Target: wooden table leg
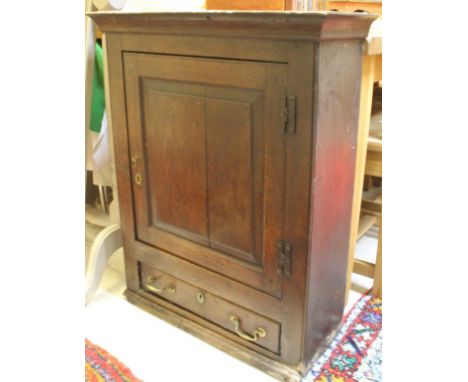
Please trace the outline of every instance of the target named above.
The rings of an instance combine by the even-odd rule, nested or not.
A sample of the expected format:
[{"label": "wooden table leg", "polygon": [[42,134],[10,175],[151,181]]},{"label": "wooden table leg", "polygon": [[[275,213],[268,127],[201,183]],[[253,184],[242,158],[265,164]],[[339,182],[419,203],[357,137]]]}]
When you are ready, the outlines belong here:
[{"label": "wooden table leg", "polygon": [[378,247],[376,263],[375,268],[374,279],[374,283],[373,287],[372,294],[377,297],[382,298],[382,213],[380,216],[379,237],[378,240]]},{"label": "wooden table leg", "polygon": [[356,242],[358,233],[359,221],[361,206],[364,178],[369,130],[372,104],[375,64],[375,55],[364,55],[362,63],[361,93],[360,98],[360,109],[358,133],[356,147],[356,162],[351,223],[348,258],[347,277],[346,284],[345,305],[348,299],[349,291],[351,284],[351,277],[352,273]]},{"label": "wooden table leg", "polygon": [[116,179],[115,162],[115,157],[113,133],[112,120],[112,115],[110,97],[110,92],[108,72],[107,51],[107,42],[106,35],[103,35],[102,44],[103,42],[103,53],[104,78],[105,100],[108,126],[109,140],[109,147],[110,151],[112,172],[111,185],[112,190],[113,194],[113,200],[109,207],[109,214],[112,222],[120,225],[120,219],[119,204],[118,191]]}]

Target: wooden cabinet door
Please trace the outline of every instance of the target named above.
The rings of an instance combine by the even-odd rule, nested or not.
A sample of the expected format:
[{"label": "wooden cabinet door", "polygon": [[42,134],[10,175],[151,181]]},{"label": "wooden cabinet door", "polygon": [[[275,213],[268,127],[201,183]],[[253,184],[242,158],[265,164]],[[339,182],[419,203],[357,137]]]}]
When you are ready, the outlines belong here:
[{"label": "wooden cabinet door", "polygon": [[124,65],[130,154],[129,162],[132,168],[133,196],[137,240],[162,250],[169,256],[176,256],[277,297],[281,297],[281,275],[277,271],[276,243],[282,236],[285,163],[286,155],[281,127],[281,100],[287,88],[287,65],[283,64],[127,52],[123,54]]}]

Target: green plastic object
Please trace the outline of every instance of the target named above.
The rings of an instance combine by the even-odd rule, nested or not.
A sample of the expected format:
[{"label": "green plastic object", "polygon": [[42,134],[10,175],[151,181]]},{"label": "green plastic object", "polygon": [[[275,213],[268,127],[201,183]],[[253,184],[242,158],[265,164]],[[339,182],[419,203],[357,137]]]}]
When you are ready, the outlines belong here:
[{"label": "green plastic object", "polygon": [[101,129],[105,108],[104,76],[103,61],[103,51],[101,46],[96,42],[95,56],[95,60],[93,78],[92,103],[91,108],[91,113],[90,130],[94,132],[99,133]]}]

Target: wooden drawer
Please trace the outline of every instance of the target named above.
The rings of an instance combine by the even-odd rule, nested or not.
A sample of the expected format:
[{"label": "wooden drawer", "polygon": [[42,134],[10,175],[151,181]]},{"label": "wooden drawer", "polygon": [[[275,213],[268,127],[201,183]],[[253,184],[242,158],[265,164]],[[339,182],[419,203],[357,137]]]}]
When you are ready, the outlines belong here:
[{"label": "wooden drawer", "polygon": [[141,264],[141,286],[144,291],[158,297],[168,301],[194,313],[215,324],[235,334],[244,341],[253,343],[277,354],[280,354],[280,324],[265,317],[259,315],[206,291],[147,265]]}]

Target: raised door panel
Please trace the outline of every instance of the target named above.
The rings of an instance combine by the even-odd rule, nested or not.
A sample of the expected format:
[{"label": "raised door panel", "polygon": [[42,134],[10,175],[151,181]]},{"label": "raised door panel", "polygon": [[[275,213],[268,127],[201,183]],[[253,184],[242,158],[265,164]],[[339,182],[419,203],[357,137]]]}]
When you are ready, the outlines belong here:
[{"label": "raised door panel", "polygon": [[286,86],[286,65],[129,53],[125,53],[124,58],[128,122],[129,129],[137,239],[275,296],[281,297],[281,276],[276,271],[277,263],[275,244],[282,234],[283,171],[285,156],[280,126],[279,103]]},{"label": "raised door panel", "polygon": [[148,215],[149,221],[137,227],[143,229],[149,226],[159,227],[167,231],[207,245],[208,229],[206,187],[206,160],[205,111],[204,99],[197,95],[170,93],[155,81],[145,81],[143,91],[144,106],[143,110],[145,139],[146,145],[145,155],[147,187],[148,191],[147,199],[149,203]]}]

